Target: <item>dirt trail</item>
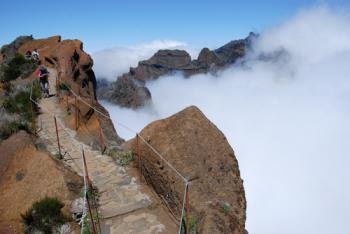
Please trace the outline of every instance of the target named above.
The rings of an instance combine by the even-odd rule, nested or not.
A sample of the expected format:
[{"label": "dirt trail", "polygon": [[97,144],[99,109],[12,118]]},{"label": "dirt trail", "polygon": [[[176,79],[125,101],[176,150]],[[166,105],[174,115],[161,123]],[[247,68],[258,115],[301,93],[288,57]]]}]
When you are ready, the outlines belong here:
[{"label": "dirt trail", "polygon": [[[60,106],[56,95],[49,98],[45,98],[40,101],[40,106],[43,114],[39,115],[37,125],[40,130],[38,134],[41,140],[46,143],[48,151],[54,155],[58,154],[58,150],[56,136],[53,113],[57,119],[61,148],[61,154],[63,155],[65,164],[80,175],[83,176],[83,166],[81,149],[84,148],[88,168],[89,176],[93,183],[98,189],[100,195],[99,202],[99,210],[103,219],[101,223],[103,233],[172,233],[176,232],[176,226],[171,220],[157,200],[152,197],[150,193],[146,194],[139,184],[136,183],[136,179],[128,174],[124,167],[118,166],[113,159],[100,153],[77,139],[75,131],[65,126],[64,122],[65,112]],[[56,70],[50,68],[50,95],[55,94],[56,75]]]}]

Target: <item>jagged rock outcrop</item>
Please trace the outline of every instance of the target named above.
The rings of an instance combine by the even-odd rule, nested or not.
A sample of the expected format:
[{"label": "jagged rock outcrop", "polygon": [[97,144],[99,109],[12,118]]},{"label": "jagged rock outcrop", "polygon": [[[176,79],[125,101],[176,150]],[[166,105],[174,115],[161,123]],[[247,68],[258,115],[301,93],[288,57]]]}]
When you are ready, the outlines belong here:
[{"label": "jagged rock outcrop", "polygon": [[[190,211],[197,223],[197,233],[227,233],[240,234],[245,233],[246,207],[245,194],[237,160],[231,147],[222,132],[212,123],[206,117],[198,108],[192,106],[166,119],[155,121],[144,128],[140,133],[153,147],[183,175],[190,180],[189,190],[190,194]],[[180,216],[184,189],[184,185],[181,179],[152,150],[140,140],[140,151],[142,156],[143,174],[147,181],[166,202],[171,210],[176,216]],[[137,152],[136,139],[130,143],[132,149]]]},{"label": "jagged rock outcrop", "polygon": [[[80,95],[84,101],[93,105],[100,111],[106,115],[108,115],[108,113],[102,105],[100,105],[96,98],[96,78],[92,69],[93,61],[91,57],[83,49],[83,43],[78,40],[61,40],[61,36],[55,36],[43,39],[33,39],[32,37],[24,36],[25,37],[20,37],[10,44],[2,47],[0,57],[6,57],[12,54],[19,53],[23,54],[28,50],[32,50],[37,49],[40,55],[40,62],[50,67],[54,67],[58,73],[57,78],[60,82],[64,82],[68,84],[74,92]],[[101,125],[107,146],[113,147],[118,145],[124,141],[117,135],[111,120],[96,113],[81,102],[79,102],[79,106],[81,117],[85,118],[85,122],[92,118],[97,119],[97,125]],[[91,132],[91,136],[95,136],[97,143],[99,140],[99,127],[94,128],[98,132]]]},{"label": "jagged rock outcrop", "polygon": [[170,72],[174,70],[181,70],[185,68],[190,65],[191,61],[191,57],[186,51],[182,50],[160,50],[149,59],[139,62],[138,67],[134,68],[130,68],[129,74],[135,79],[140,80],[148,80],[155,79]]},{"label": "jagged rock outcrop", "polygon": [[118,105],[125,107],[134,107],[143,106],[151,97],[149,90],[145,87],[137,84],[134,80],[130,79],[126,76],[123,76],[113,83],[112,84],[114,90],[118,90],[118,92],[109,92],[109,86],[100,89],[99,97],[104,99],[111,100],[118,100]]},{"label": "jagged rock outcrop", "polygon": [[[139,62],[136,68],[131,67],[129,72],[119,77],[116,82],[109,87],[102,88],[99,92],[99,97],[121,106],[135,108],[144,105],[151,97],[151,95],[143,95],[150,92],[145,87],[145,82],[156,79],[164,75],[174,72],[181,72],[187,77],[195,74],[202,73],[215,72],[219,69],[236,62],[240,58],[244,56],[252,41],[257,35],[251,32],[248,37],[244,39],[232,41],[221,47],[214,50],[210,50],[207,48],[203,48],[196,60],[192,60],[189,54],[183,50],[160,50],[151,57],[150,59]],[[126,90],[134,93],[127,93],[127,100],[126,102],[124,91]]]}]

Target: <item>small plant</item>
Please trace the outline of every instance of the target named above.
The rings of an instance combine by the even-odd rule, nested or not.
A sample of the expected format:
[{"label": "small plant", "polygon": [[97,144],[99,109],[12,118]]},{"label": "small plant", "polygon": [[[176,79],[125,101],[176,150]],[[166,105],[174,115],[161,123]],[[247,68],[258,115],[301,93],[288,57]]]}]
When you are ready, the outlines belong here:
[{"label": "small plant", "polygon": [[190,214],[189,221],[189,228],[190,232],[196,232],[197,220],[191,215]]},{"label": "small plant", "polygon": [[227,202],[223,202],[225,203],[222,203],[221,207],[221,211],[226,215],[230,212],[231,208],[230,204]]},{"label": "small plant", "polygon": [[41,231],[45,233],[52,233],[53,229],[63,224],[68,220],[62,214],[61,210],[64,206],[64,204],[56,198],[45,197],[45,198],[41,200],[34,203],[31,208],[27,210],[24,214],[21,214],[22,222],[25,228],[25,233],[31,233],[37,231]]},{"label": "small plant", "polygon": [[[197,220],[191,215],[190,214],[188,226],[189,228],[189,232],[192,233],[196,233]],[[185,217],[183,217],[182,222],[181,229],[180,233],[183,234],[187,233],[186,232],[187,224],[186,225]]]},{"label": "small plant", "polygon": [[36,61],[31,60],[27,60],[24,56],[20,54],[16,54],[14,58],[12,58],[9,62],[5,63],[1,66],[1,80],[3,83],[11,81],[16,79],[19,77],[26,78],[31,74],[32,74],[38,65]]},{"label": "small plant", "polygon": [[67,82],[63,81],[64,82],[60,82],[59,87],[59,89],[63,91],[63,90],[68,91],[71,89],[70,83],[69,85]]},{"label": "small plant", "polygon": [[[20,88],[13,95],[8,96],[1,100],[1,106],[3,109],[0,116],[0,138],[5,139],[20,130],[24,130],[30,133],[34,133],[35,127],[32,120],[33,116],[31,116],[37,112],[37,107],[32,103],[30,99],[31,85]],[[36,101],[40,98],[41,94],[38,82],[34,82],[32,92],[32,98]]]},{"label": "small plant", "polygon": [[83,228],[82,233],[85,234],[91,234],[90,228],[90,224],[89,224],[87,216],[85,216],[83,220]]},{"label": "small plant", "polygon": [[132,152],[130,151],[122,151],[110,150],[108,153],[108,155],[115,159],[118,165],[123,166],[128,165],[130,162],[134,160],[134,156]]}]

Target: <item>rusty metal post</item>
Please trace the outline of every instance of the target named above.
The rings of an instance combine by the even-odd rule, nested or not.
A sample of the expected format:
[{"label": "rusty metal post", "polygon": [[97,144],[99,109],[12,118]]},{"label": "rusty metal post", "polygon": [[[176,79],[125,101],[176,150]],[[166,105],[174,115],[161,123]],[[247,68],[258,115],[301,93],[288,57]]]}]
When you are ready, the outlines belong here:
[{"label": "rusty metal post", "polygon": [[33,104],[31,100],[30,99],[29,103],[31,111],[31,116],[32,126],[34,130],[34,134],[36,134],[35,119],[33,107]]},{"label": "rusty metal post", "polygon": [[74,96],[75,108],[75,129],[78,130],[78,111],[77,100],[76,96]]},{"label": "rusty metal post", "polygon": [[102,129],[100,125],[99,127],[99,135],[100,139],[101,151],[102,155],[104,153],[105,149],[104,139]]},{"label": "rusty metal post", "polygon": [[137,153],[139,161],[139,166],[140,180],[140,184],[142,181],[142,159],[141,155],[140,146],[139,136],[140,135],[136,134],[136,143]]},{"label": "rusty metal post", "polygon": [[[86,200],[88,205],[89,214],[91,221],[93,230],[93,234],[96,234],[97,233],[91,209],[91,206],[89,200],[89,198],[88,195]],[[92,193],[93,190],[91,182],[89,178],[88,173],[86,161],[84,151],[84,149],[82,149],[82,153],[83,157],[84,166],[86,174],[86,178],[88,182],[91,193]]]},{"label": "rusty metal post", "polygon": [[57,142],[58,144],[59,156],[61,159],[62,154],[61,156],[60,144],[58,130],[56,116],[54,116],[55,127],[56,131]]},{"label": "rusty metal post", "polygon": [[186,184],[186,212],[185,210],[186,214],[186,234],[189,234],[189,225],[190,213],[189,198],[189,186],[190,185]]}]

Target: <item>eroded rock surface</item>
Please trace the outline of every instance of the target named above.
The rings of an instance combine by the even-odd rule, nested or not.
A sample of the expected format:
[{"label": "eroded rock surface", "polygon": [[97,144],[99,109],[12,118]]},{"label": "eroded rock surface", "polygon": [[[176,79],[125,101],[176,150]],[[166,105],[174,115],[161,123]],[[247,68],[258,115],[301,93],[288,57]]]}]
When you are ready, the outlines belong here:
[{"label": "eroded rock surface", "polygon": [[[245,233],[246,207],[245,194],[237,160],[231,147],[223,134],[214,124],[210,122],[198,108],[192,106],[168,118],[154,122],[145,127],[140,133],[153,147],[183,175],[191,181],[189,186],[190,196],[190,211],[197,223],[197,233]],[[140,150],[142,157],[143,173],[146,179],[153,187],[157,193],[165,199],[173,213],[180,217],[184,189],[184,185],[180,177],[146,145],[140,140]],[[136,139],[130,143],[133,150],[137,151]]]}]

